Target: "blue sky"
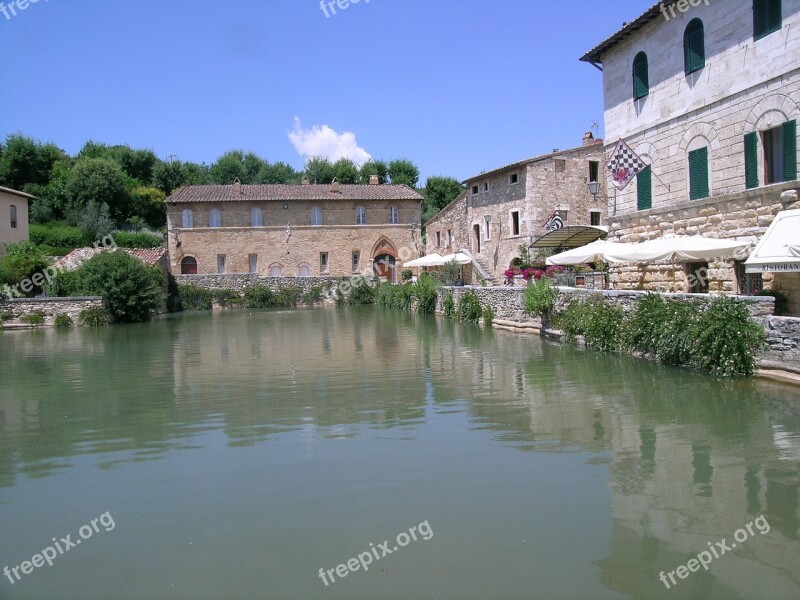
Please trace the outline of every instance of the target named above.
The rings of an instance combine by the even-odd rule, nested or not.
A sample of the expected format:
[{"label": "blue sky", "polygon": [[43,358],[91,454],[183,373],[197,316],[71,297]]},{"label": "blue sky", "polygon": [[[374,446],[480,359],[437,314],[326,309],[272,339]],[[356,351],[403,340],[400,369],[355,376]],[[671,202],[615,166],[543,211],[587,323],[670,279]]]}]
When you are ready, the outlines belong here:
[{"label": "blue sky", "polygon": [[238,148],[302,168],[302,152],[412,159],[420,168],[422,176],[445,175],[462,178],[557,148],[576,147],[594,120],[602,124],[602,73],[577,59],[587,50],[647,9],[652,0],[550,2],[541,0],[363,0],[326,17],[318,0],[40,0],[8,19],[0,15],[0,134],[21,133],[55,143],[74,154],[87,139],[153,149],[160,157],[211,163],[226,150]]}]

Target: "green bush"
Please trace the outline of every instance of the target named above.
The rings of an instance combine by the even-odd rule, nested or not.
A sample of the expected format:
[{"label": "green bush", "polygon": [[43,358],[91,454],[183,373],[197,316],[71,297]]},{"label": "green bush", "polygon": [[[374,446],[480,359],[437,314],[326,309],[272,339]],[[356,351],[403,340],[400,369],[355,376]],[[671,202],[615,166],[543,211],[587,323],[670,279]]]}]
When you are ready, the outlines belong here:
[{"label": "green bush", "polygon": [[77,227],[72,227],[62,223],[56,222],[45,224],[39,224],[31,223],[29,227],[29,233],[30,241],[38,245],[44,245],[56,248],[68,248],[73,249],[89,245],[96,240],[89,240],[82,230]]},{"label": "green bush", "polygon": [[413,276],[413,272],[409,269],[406,269],[402,270],[401,275],[402,282],[406,282],[411,280]]},{"label": "green bush", "polygon": [[297,286],[292,286],[280,289],[275,294],[275,298],[277,306],[282,307],[294,307],[299,304],[303,296],[303,291],[301,287]]},{"label": "green bush", "polygon": [[21,295],[34,296],[40,292],[40,288],[34,285],[32,281],[33,276],[41,273],[50,265],[50,261],[46,258],[41,248],[32,242],[26,241],[13,244],[8,244],[5,248],[5,253],[0,260],[0,287],[8,285],[13,287],[22,282],[29,281],[32,287],[27,291],[18,288]]},{"label": "green bush", "polygon": [[115,242],[118,247],[127,248],[140,248],[144,249],[151,248],[157,248],[161,246],[162,242],[161,238],[153,234],[145,232],[133,232],[117,231],[112,234]]},{"label": "green bush", "polygon": [[376,303],[384,307],[400,310],[410,310],[414,292],[414,284],[408,283],[398,285],[387,283],[382,283],[377,286],[376,291]]},{"label": "green bush", "polygon": [[453,260],[451,260],[442,267],[441,273],[443,284],[447,286],[453,286],[456,282],[460,280],[461,274],[461,267]]},{"label": "green bush", "polygon": [[0,321],[5,322],[10,321],[14,319],[14,313],[10,311],[5,311],[1,313],[0,314]]},{"label": "green bush", "polygon": [[623,334],[624,311],[620,308],[612,306],[601,296],[595,296],[586,300],[573,300],[559,316],[558,321],[568,339],[573,339],[579,335],[583,336],[588,347],[604,351],[613,351],[621,349],[625,338]]},{"label": "green bush", "polygon": [[456,316],[456,308],[452,293],[446,293],[442,301],[442,311],[444,318],[449,319],[454,319]]},{"label": "green bush", "polygon": [[477,324],[482,315],[482,306],[477,296],[474,292],[468,291],[463,294],[459,300],[457,312],[459,320],[465,323],[473,324]]},{"label": "green bush", "polygon": [[256,285],[246,289],[244,293],[244,307],[254,309],[262,309],[273,308],[278,306],[277,300],[275,294],[267,287],[260,285]]},{"label": "green bush", "polygon": [[212,292],[203,288],[194,285],[184,284],[178,284],[179,304],[182,310],[186,311],[203,310],[211,310],[214,301],[214,297]]},{"label": "green bush", "polygon": [[325,290],[324,286],[312,286],[307,292],[303,293],[301,297],[301,301],[304,305],[308,306],[312,306],[320,302],[323,298],[323,294]]},{"label": "green bush", "polygon": [[351,305],[363,305],[374,304],[376,299],[376,292],[374,287],[369,284],[364,278],[358,278],[352,286],[350,294],[348,298],[347,303]]},{"label": "green bush", "polygon": [[238,291],[231,289],[224,288],[222,289],[213,290],[212,295],[213,301],[221,306],[229,308],[237,308],[243,306],[244,302],[242,296]]},{"label": "green bush", "polygon": [[775,309],[774,314],[777,316],[785,316],[788,312],[789,302],[789,298],[784,292],[776,290],[764,290],[757,295],[762,296],[770,296],[775,298]]},{"label": "green bush", "polygon": [[158,268],[146,266],[137,259],[122,251],[99,253],[83,264],[76,272],[81,282],[80,292],[85,295],[102,296],[107,303],[108,310],[116,322],[140,322],[149,320],[157,309],[162,299],[161,285],[163,274]]},{"label": "green bush", "polygon": [[56,315],[54,320],[54,324],[56,328],[71,328],[74,324],[73,320],[68,314],[64,313],[60,313]]},{"label": "green bush", "polygon": [[45,283],[44,288],[45,294],[49,297],[67,297],[81,295],[81,281],[77,271],[60,271],[50,283]]},{"label": "green bush", "polygon": [[427,273],[423,273],[413,285],[412,292],[417,301],[417,314],[431,314],[435,313],[437,301],[437,288],[436,281]]},{"label": "green bush", "polygon": [[30,314],[23,316],[20,320],[25,323],[36,326],[44,324],[45,320],[44,313],[37,311]]},{"label": "green bush", "polygon": [[85,309],[79,313],[79,322],[82,326],[91,327],[99,327],[107,325],[109,321],[108,314],[104,308],[100,307],[90,307],[92,308]]},{"label": "green bush", "polygon": [[488,305],[483,308],[483,322],[486,327],[491,327],[493,323],[495,315],[493,310],[491,306]]},{"label": "green bush", "polygon": [[552,287],[548,279],[544,278],[528,284],[525,288],[523,294],[523,309],[526,315],[531,316],[539,316],[545,318],[551,314],[555,306],[555,302],[558,296],[559,291]]}]

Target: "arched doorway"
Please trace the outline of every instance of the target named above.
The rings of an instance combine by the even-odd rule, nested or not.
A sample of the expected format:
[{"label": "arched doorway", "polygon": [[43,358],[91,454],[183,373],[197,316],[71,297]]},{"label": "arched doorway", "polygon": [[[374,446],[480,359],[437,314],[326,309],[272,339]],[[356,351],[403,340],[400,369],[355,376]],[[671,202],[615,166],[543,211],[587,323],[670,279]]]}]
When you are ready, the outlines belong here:
[{"label": "arched doorway", "polygon": [[198,267],[197,260],[193,257],[187,257],[182,258],[181,265],[181,275],[193,275],[198,273]]},{"label": "arched doorway", "polygon": [[395,283],[396,281],[395,275],[396,271],[396,258],[388,254],[382,254],[375,257],[373,263],[373,268],[374,272],[377,277],[385,277],[388,282]]}]

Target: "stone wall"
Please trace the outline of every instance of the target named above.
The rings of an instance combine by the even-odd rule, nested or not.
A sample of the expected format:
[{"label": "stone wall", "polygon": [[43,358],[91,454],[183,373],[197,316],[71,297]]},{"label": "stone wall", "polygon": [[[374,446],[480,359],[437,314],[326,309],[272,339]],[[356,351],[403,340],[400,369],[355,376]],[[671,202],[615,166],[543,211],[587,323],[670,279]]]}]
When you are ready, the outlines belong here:
[{"label": "stone wall", "polygon": [[769,316],[761,320],[765,327],[767,335],[768,350],[760,355],[761,365],[765,368],[791,371],[800,374],[800,319],[794,318]]},{"label": "stone wall", "polygon": [[23,317],[37,313],[43,313],[45,320],[44,326],[53,326],[55,317],[60,314],[65,314],[71,317],[74,323],[78,325],[80,313],[85,309],[97,307],[104,307],[104,300],[100,297],[70,297],[68,298],[26,299],[12,299],[0,302],[0,315],[6,316],[11,315],[11,319],[4,319],[5,325],[23,323]]},{"label": "stone wall", "polygon": [[192,285],[209,290],[219,290],[228,289],[241,292],[250,287],[260,285],[275,291],[291,287],[301,287],[305,293],[313,287],[322,286],[327,288],[333,285],[338,279],[330,277],[306,277],[302,278],[286,277],[262,277],[256,274],[211,274],[209,275],[176,275],[175,279],[179,285]]}]

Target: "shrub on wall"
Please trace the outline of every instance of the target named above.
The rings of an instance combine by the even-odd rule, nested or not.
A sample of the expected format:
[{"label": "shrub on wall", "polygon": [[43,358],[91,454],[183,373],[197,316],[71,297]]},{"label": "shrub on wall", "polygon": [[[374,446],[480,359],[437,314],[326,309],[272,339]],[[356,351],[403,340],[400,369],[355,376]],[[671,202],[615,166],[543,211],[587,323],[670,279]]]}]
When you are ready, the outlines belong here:
[{"label": "shrub on wall", "polygon": [[374,304],[376,299],[376,293],[375,288],[366,281],[362,279],[358,279],[352,286],[347,302],[349,305],[363,305]]},{"label": "shrub on wall", "polygon": [[56,315],[54,320],[54,324],[56,328],[71,328],[74,324],[73,320],[68,314],[64,313],[60,313]]},{"label": "shrub on wall", "polygon": [[100,327],[108,324],[108,315],[105,309],[101,307],[92,307],[87,309],[82,310],[79,315],[79,323],[84,326],[89,327]]},{"label": "shrub on wall", "polygon": [[456,308],[454,300],[452,293],[446,293],[442,301],[442,310],[443,316],[447,319],[454,319],[456,316]]},{"label": "shrub on wall", "polygon": [[418,280],[413,286],[412,292],[417,301],[417,314],[434,314],[437,302],[437,284],[433,277],[427,273],[423,273]]},{"label": "shrub on wall", "polygon": [[482,315],[482,306],[477,296],[474,292],[468,291],[461,296],[458,303],[458,319],[465,323],[477,324]]},{"label": "shrub on wall", "polygon": [[257,309],[262,309],[273,308],[277,306],[277,301],[274,293],[269,288],[260,285],[256,285],[246,289],[244,293],[244,305],[246,308]]},{"label": "shrub on wall", "polygon": [[493,323],[494,319],[494,311],[490,305],[486,305],[483,310],[483,322],[486,327],[491,327]]},{"label": "shrub on wall", "polygon": [[555,306],[555,302],[558,296],[558,290],[552,287],[548,279],[539,279],[534,282],[527,284],[523,293],[523,309],[526,315],[531,316],[539,316],[545,319],[552,313]]},{"label": "shrub on wall", "polygon": [[194,285],[186,284],[179,284],[178,287],[179,302],[181,309],[185,311],[202,310],[211,310],[213,303],[213,292]]}]

